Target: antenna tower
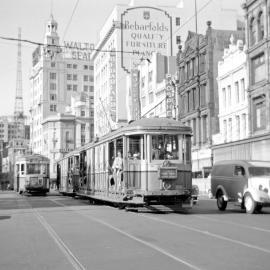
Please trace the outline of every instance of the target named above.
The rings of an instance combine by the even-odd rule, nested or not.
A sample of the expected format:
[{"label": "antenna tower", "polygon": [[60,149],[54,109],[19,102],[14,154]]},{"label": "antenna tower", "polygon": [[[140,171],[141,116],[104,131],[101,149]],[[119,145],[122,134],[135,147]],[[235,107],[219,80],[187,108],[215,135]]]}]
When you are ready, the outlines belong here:
[{"label": "antenna tower", "polygon": [[14,111],[14,115],[15,121],[18,120],[22,119],[24,118],[23,109],[23,102],[22,83],[22,73],[21,54],[21,28],[18,28],[18,44],[17,63],[17,69],[16,88],[15,107]]}]

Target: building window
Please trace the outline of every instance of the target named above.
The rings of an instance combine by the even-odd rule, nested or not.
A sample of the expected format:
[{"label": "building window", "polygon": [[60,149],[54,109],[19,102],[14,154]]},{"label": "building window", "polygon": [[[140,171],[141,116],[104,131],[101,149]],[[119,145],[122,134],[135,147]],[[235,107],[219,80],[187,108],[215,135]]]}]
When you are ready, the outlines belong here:
[{"label": "building window", "polygon": [[237,115],[235,119],[236,121],[236,140],[239,140],[240,138],[240,117]]},{"label": "building window", "polygon": [[260,54],[260,55],[256,57],[251,60],[251,75],[252,83],[254,84],[259,82],[265,79],[265,59],[264,54]]},{"label": "building window", "polygon": [[72,85],[71,84],[67,84],[67,90],[70,91],[72,90]]},{"label": "building window", "polygon": [[145,77],[142,77],[141,80],[141,87],[144,88],[145,86]]},{"label": "building window", "polygon": [[77,74],[73,74],[73,81],[77,81]]},{"label": "building window", "polygon": [[54,68],[55,66],[55,62],[51,62],[51,67]]},{"label": "building window", "polygon": [[77,69],[77,64],[73,64],[73,69]]},{"label": "building window", "polygon": [[266,104],[265,97],[263,96],[261,96],[254,99],[253,99],[254,117],[253,119],[254,123],[254,129],[257,130],[265,129],[266,125]]},{"label": "building window", "polygon": [[233,119],[229,118],[228,125],[228,139],[231,140],[232,138],[232,120]]},{"label": "building window", "polygon": [[239,85],[238,81],[236,82],[235,83],[235,91],[236,99],[236,103],[239,103],[240,97],[239,89]]},{"label": "building window", "polygon": [[56,83],[50,83],[50,90],[56,90]]},{"label": "building window", "polygon": [[258,16],[258,21],[257,19],[258,27],[258,41],[262,40],[264,37],[264,19],[263,12],[260,12]]},{"label": "building window", "polygon": [[254,45],[256,42],[256,23],[254,18],[251,18],[250,23],[249,29],[250,31],[250,46]]},{"label": "building window", "polygon": [[85,65],[83,66],[85,71],[86,70],[88,69],[88,65]]},{"label": "building window", "polygon": [[223,106],[224,112],[226,109],[226,88],[222,88],[222,92]]},{"label": "building window", "polygon": [[206,104],[206,85],[204,84],[200,86],[200,106],[205,106]]},{"label": "building window", "polygon": [[81,116],[84,117],[85,115],[85,111],[83,110],[81,110]]},{"label": "building window", "polygon": [[85,124],[81,124],[81,132],[84,133],[85,131],[85,127],[86,125]]},{"label": "building window", "polygon": [[72,68],[72,64],[67,64],[67,68]]},{"label": "building window", "polygon": [[148,79],[149,83],[152,82],[153,78],[153,71],[150,71],[148,75]]},{"label": "building window", "polygon": [[180,17],[176,17],[175,20],[176,18],[176,26],[180,26]]},{"label": "building window", "polygon": [[181,36],[176,36],[176,44],[181,44]]},{"label": "building window", "polygon": [[152,91],[150,94],[149,92],[149,104],[150,104],[154,102],[154,96]]},{"label": "building window", "polygon": [[67,80],[72,80],[72,74],[67,74]]},{"label": "building window", "polygon": [[223,134],[224,142],[227,142],[227,120],[223,120]]},{"label": "building window", "polygon": [[85,143],[85,135],[81,135],[81,144],[84,145]]},{"label": "building window", "polygon": [[242,125],[241,129],[242,133],[242,137],[245,138],[246,136],[246,128],[247,130],[246,123],[246,114],[242,114]]},{"label": "building window", "polygon": [[196,128],[196,118],[194,118],[192,122],[193,136],[192,135],[193,145],[196,145],[196,138],[197,134],[195,133],[197,133]]},{"label": "building window", "polygon": [[56,104],[51,104],[50,107],[50,111],[52,112],[56,112],[57,110]]},{"label": "building window", "polygon": [[89,70],[93,70],[94,68],[94,66],[90,65],[89,68]]},{"label": "building window", "polygon": [[84,85],[83,88],[85,92],[88,92],[88,86],[86,85]]},{"label": "building window", "polygon": [[202,117],[202,127],[203,125],[202,130],[202,142],[205,143],[206,143],[207,139],[207,117],[206,115]]},{"label": "building window", "polygon": [[245,88],[245,82],[243,77],[240,82],[241,84],[241,97],[242,101],[244,101],[246,97]]},{"label": "building window", "polygon": [[189,75],[191,75],[190,70],[190,61],[188,61],[186,66],[187,72],[187,79],[190,79],[191,76]]},{"label": "building window", "polygon": [[201,73],[205,71],[205,59],[206,61],[205,57],[206,58],[205,54],[201,54],[200,57],[200,64],[199,62],[200,67],[200,69],[199,67],[200,73]]},{"label": "building window", "polygon": [[84,81],[88,81],[88,75],[84,75],[83,77]]},{"label": "building window", "polygon": [[55,101],[56,99],[56,94],[50,94],[50,99],[51,101]]},{"label": "building window", "polygon": [[145,107],[146,105],[146,100],[145,96],[144,97],[143,96],[141,100],[142,104],[142,107]]},{"label": "building window", "polygon": [[94,92],[94,86],[90,86],[90,92]]},{"label": "building window", "polygon": [[227,98],[228,96],[228,108],[230,108],[231,104],[231,87],[229,84],[227,88],[228,94]]},{"label": "building window", "polygon": [[78,87],[77,85],[73,85],[73,91],[77,91]]},{"label": "building window", "polygon": [[94,81],[94,76],[90,75],[89,77],[89,81],[92,82]]},{"label": "building window", "polygon": [[56,73],[50,72],[50,79],[52,80],[56,80]]}]

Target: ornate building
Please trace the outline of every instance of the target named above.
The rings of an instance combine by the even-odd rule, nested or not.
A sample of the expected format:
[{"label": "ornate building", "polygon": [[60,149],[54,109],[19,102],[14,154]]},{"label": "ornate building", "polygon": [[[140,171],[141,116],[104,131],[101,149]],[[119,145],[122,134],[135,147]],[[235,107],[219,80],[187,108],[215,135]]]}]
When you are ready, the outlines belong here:
[{"label": "ornate building", "polygon": [[224,48],[228,46],[230,37],[233,33],[237,39],[244,37],[244,31],[220,30],[216,30],[211,27],[211,22],[207,21],[206,35],[199,35],[193,32],[189,32],[188,36],[185,42],[185,47],[183,51],[180,45],[177,59],[177,63],[179,75],[178,94],[179,113],[178,118],[182,123],[192,127],[193,131],[192,150],[193,172],[198,175],[203,173],[209,169],[212,165],[212,135],[219,132],[219,119],[218,121],[219,103],[218,88],[216,79],[217,77],[217,67],[218,63],[222,58]]},{"label": "ornate building", "polygon": [[[54,129],[56,126],[60,129],[63,127],[62,122],[66,123],[67,120],[60,115],[66,113],[66,107],[72,105],[70,101],[78,95],[86,96],[88,104],[84,105],[85,101],[75,110],[80,112],[74,112],[74,118],[78,113],[81,120],[81,128],[86,130],[88,133],[93,135],[94,123],[94,106],[93,65],[90,59],[91,48],[82,48],[80,43],[75,42],[63,43],[66,45],[60,45],[60,38],[58,34],[58,24],[51,14],[51,16],[46,26],[44,45],[36,48],[32,55],[32,70],[30,78],[31,86],[30,116],[31,130],[31,148],[34,153],[44,154],[51,159],[51,167],[50,174],[51,178],[56,178],[56,160],[62,157],[64,152],[82,144],[91,141],[93,137],[79,135],[76,138],[79,142],[72,141],[71,135],[67,140],[69,145],[64,147],[60,143],[60,139],[51,141],[55,133]],[[59,130],[56,134],[61,134],[66,132]]]},{"label": "ornate building", "polygon": [[215,160],[226,159],[237,159],[270,160],[270,74],[270,57],[269,59],[270,53],[269,47],[270,41],[270,2],[266,0],[246,0],[242,7],[245,11],[247,56],[248,78],[249,84],[247,89],[248,93],[248,105],[250,129],[249,137],[241,142],[235,142],[223,147],[213,148],[214,158]]}]

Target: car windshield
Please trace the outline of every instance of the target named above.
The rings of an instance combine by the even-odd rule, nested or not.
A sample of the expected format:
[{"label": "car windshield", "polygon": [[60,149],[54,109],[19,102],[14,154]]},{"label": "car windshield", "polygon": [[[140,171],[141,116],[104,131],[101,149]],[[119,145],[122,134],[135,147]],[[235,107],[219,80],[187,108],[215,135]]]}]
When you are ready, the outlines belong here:
[{"label": "car windshield", "polygon": [[250,166],[249,171],[250,176],[270,176],[270,167],[251,167]]}]

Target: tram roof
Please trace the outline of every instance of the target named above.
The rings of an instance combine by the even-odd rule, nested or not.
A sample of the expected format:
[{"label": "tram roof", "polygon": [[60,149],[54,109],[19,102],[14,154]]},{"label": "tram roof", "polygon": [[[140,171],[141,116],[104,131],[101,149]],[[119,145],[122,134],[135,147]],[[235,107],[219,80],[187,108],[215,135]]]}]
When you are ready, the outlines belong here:
[{"label": "tram roof", "polygon": [[129,124],[118,129],[109,134],[105,135],[102,139],[106,139],[111,136],[121,134],[132,132],[140,132],[144,133],[157,131],[181,131],[184,133],[191,134],[191,128],[187,126],[185,126],[180,122],[172,119],[164,118],[144,118],[137,120],[130,123]]},{"label": "tram roof", "polygon": [[41,160],[49,162],[49,158],[46,157],[42,155],[38,154],[29,154],[25,155],[19,156],[16,158],[16,161],[24,161],[35,160],[33,159],[37,160]]}]

